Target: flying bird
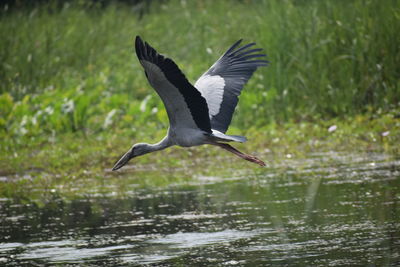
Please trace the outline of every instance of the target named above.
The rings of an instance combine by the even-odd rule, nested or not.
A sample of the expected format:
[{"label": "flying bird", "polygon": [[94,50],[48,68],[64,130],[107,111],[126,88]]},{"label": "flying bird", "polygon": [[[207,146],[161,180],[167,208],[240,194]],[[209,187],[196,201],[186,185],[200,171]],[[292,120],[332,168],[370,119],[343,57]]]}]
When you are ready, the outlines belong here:
[{"label": "flying bird", "polygon": [[112,170],[117,170],[124,166],[130,159],[152,152],[158,151],[176,145],[183,147],[197,146],[207,144],[220,147],[248,161],[265,166],[263,161],[252,155],[242,153],[227,142],[246,142],[245,136],[229,135],[225,134],[229,126],[242,89],[257,68],[268,65],[268,61],[263,59],[265,54],[260,54],[261,48],[254,48],[255,42],[240,46],[242,40],[237,41],[192,85],[175,63],[171,59],[160,54],[146,42],[137,36],[135,42],[136,54],[144,70],[150,84],[158,94],[164,103],[170,123],[167,135],[159,142],[155,144],[138,143],[133,145],[116,163]]}]

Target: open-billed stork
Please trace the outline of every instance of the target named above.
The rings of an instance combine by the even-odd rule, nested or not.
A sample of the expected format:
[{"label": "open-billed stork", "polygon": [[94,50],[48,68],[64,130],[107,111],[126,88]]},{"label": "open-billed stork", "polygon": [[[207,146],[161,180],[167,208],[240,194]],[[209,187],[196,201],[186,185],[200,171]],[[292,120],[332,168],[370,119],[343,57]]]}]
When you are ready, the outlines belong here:
[{"label": "open-billed stork", "polygon": [[238,102],[238,98],[244,86],[258,67],[267,65],[268,61],[261,59],[266,55],[258,53],[263,49],[253,47],[256,43],[252,43],[239,47],[242,40],[236,42],[199,78],[193,86],[172,60],[160,54],[146,42],[137,36],[135,42],[136,54],[145,71],[146,76],[150,84],[156,91],[164,103],[168,116],[170,125],[166,136],[159,142],[155,144],[138,143],[134,145],[117,161],[112,170],[118,170],[132,158],[163,149],[175,145],[186,147],[208,144],[220,147],[248,161],[264,166],[264,162],[254,156],[242,153],[226,142],[245,142],[246,138],[242,136],[230,135],[225,134],[231,122],[233,113]]}]

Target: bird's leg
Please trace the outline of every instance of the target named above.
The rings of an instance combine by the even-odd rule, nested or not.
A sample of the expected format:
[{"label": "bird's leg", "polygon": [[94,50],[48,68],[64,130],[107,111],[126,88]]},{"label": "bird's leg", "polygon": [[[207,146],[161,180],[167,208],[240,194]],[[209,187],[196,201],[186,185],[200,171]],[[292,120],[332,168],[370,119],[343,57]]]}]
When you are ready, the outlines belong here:
[{"label": "bird's leg", "polygon": [[261,160],[254,156],[247,154],[245,154],[241,152],[235,148],[228,144],[224,143],[214,143],[214,145],[216,145],[246,160],[257,164],[261,166],[266,166],[266,164]]}]

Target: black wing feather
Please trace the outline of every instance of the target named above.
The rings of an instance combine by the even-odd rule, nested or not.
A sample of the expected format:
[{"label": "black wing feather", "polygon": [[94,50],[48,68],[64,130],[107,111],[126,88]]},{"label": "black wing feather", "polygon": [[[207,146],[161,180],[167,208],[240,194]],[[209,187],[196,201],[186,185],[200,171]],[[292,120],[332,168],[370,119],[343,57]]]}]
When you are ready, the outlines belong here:
[{"label": "black wing feather", "polygon": [[[209,76],[213,76],[217,75],[223,78],[225,83],[222,102],[221,104],[219,113],[211,117],[211,126],[212,128],[224,133],[226,132],[232,119],[233,114],[238,102],[238,98],[244,86],[258,67],[267,66],[270,61],[258,59],[267,56],[264,54],[260,54],[261,48],[257,48],[249,49],[255,45],[255,43],[250,43],[239,48],[242,39],[234,43],[218,60],[211,68],[200,77],[200,79]],[[212,90],[208,88],[197,88],[201,91]]]},{"label": "black wing feather", "polygon": [[135,48],[138,59],[148,61],[158,66],[164,74],[168,81],[175,86],[183,97],[198,128],[206,132],[211,132],[211,127],[207,103],[205,99],[197,89],[187,80],[185,76],[178,67],[172,60],[161,55],[152,47],[147,42],[143,42],[138,35],[135,42]]}]

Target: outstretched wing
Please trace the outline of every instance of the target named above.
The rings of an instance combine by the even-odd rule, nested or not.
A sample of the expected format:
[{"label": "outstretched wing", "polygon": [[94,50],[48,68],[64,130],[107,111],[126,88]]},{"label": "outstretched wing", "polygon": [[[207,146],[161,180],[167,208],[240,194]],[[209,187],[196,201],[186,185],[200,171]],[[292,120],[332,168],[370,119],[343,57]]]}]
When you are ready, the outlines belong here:
[{"label": "outstretched wing", "polygon": [[161,98],[164,104],[170,121],[171,127],[194,128],[198,128],[206,132],[211,132],[211,128],[207,103],[205,99],[197,89],[193,85],[189,83],[185,76],[178,67],[172,60],[161,55],[146,42],[143,42],[141,38],[137,35],[135,43],[136,54],[145,71],[146,76],[149,82]]},{"label": "outstretched wing", "polygon": [[240,44],[242,40],[239,40],[228,49],[196,82],[194,86],[200,91],[202,95],[207,101],[212,128],[224,133],[226,132],[232,119],[233,113],[238,102],[238,98],[244,85],[250,78],[256,69],[261,66],[267,66],[268,61],[261,59],[256,59],[265,57],[265,54],[260,54],[261,48],[256,48],[250,49],[255,43],[248,44],[236,49]]}]

